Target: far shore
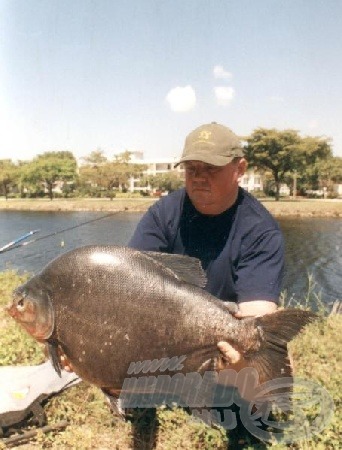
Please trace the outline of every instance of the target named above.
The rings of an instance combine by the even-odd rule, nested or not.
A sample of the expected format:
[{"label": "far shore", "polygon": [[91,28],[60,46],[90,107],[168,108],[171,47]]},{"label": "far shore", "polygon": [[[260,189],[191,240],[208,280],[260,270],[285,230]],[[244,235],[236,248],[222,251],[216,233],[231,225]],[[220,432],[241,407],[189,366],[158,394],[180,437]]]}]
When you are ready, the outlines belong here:
[{"label": "far shore", "polygon": [[[114,211],[143,212],[158,199],[155,198],[135,197],[129,197],[109,199],[78,198],[62,199],[53,199],[52,201],[48,199],[6,199],[2,197],[0,200],[0,210],[13,211],[87,211],[110,212]],[[299,217],[342,217],[342,199],[308,199],[298,198],[296,199],[282,199],[278,202],[273,199],[263,199],[261,200],[265,207],[276,217],[288,216]]]}]

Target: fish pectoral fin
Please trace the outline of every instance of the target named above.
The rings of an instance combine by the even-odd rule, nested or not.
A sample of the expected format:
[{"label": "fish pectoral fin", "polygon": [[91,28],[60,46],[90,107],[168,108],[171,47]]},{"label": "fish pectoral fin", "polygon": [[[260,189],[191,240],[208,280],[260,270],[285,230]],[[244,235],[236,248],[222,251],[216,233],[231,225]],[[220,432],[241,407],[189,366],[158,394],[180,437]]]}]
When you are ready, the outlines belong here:
[{"label": "fish pectoral fin", "polygon": [[61,367],[59,359],[58,350],[57,344],[54,342],[47,342],[47,348],[49,356],[50,359],[53,367],[59,376],[60,378],[61,376]]}]

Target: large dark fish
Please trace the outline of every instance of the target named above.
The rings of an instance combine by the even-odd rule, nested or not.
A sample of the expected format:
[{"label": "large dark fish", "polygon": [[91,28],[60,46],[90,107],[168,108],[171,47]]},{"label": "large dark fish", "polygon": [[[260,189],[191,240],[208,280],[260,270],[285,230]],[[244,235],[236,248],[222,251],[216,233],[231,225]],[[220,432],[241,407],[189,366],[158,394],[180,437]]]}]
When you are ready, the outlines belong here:
[{"label": "large dark fish", "polygon": [[278,311],[272,314],[244,320],[237,320],[228,311],[224,304],[203,290],[205,277],[198,260],[186,256],[137,251],[129,248],[113,246],[87,246],[66,253],[52,261],[40,273],[15,290],[13,304],[8,307],[9,314],[16,320],[36,339],[47,342],[57,370],[59,369],[56,348],[60,347],[80,377],[101,387],[120,390],[132,362],[186,356],[182,361],[183,373],[226,367],[217,346],[218,341],[227,341],[243,355],[247,364],[258,371],[261,382],[291,374],[287,353],[287,344],[314,315],[297,309]]}]

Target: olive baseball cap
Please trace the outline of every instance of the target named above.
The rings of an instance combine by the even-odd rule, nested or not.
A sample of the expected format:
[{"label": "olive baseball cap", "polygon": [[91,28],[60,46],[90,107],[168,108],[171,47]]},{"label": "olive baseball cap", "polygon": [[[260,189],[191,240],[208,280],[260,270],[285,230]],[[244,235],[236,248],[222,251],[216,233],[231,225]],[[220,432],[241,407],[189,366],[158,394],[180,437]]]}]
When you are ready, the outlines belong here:
[{"label": "olive baseball cap", "polygon": [[192,160],[200,161],[217,166],[223,166],[231,162],[236,157],[243,157],[244,155],[240,139],[228,127],[212,122],[212,123],[203,125],[197,128],[190,133],[185,140],[185,144],[181,158],[177,165],[184,162]]}]

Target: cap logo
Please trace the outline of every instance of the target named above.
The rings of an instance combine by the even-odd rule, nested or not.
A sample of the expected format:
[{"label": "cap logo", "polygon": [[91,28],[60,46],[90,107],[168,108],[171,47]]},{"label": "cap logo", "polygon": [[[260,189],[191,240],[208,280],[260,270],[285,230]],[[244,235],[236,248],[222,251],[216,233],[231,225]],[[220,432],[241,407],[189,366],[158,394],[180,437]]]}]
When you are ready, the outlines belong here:
[{"label": "cap logo", "polygon": [[199,140],[209,140],[211,136],[212,132],[210,131],[202,130],[199,134]]}]

